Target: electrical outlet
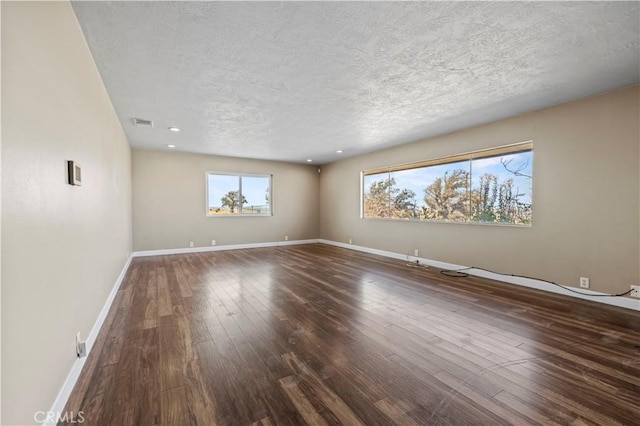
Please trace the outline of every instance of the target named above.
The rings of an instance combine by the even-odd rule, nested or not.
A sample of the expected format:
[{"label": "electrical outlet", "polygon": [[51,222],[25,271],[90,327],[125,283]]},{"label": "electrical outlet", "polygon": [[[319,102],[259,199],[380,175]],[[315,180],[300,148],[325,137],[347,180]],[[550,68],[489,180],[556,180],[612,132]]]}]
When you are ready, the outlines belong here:
[{"label": "electrical outlet", "polygon": [[416,249],[414,251],[414,256],[417,257],[419,256],[419,251],[420,250]]},{"label": "electrical outlet", "polygon": [[87,356],[86,343],[87,342],[80,342],[78,346],[77,356],[80,358],[83,358]]},{"label": "electrical outlet", "polygon": [[579,284],[581,288],[589,288],[589,278],[585,277],[580,277],[580,280]]},{"label": "electrical outlet", "polygon": [[288,235],[285,235],[284,238],[285,241],[288,241],[289,238]]},{"label": "electrical outlet", "polygon": [[81,338],[80,332],[77,332],[76,337],[76,353],[77,357],[82,358],[86,357],[87,353],[86,348],[86,342],[82,341]]},{"label": "electrical outlet", "polygon": [[189,247],[194,247],[194,242],[192,241],[189,242]]},{"label": "electrical outlet", "polygon": [[348,240],[349,245],[350,244],[352,244],[352,240],[350,237]]},{"label": "electrical outlet", "polygon": [[211,245],[214,246],[216,245],[216,240],[214,239],[215,240],[211,240]]},{"label": "electrical outlet", "polygon": [[631,292],[629,295],[632,297],[636,298],[640,298],[640,286],[638,285],[632,285],[630,286],[632,291]]}]

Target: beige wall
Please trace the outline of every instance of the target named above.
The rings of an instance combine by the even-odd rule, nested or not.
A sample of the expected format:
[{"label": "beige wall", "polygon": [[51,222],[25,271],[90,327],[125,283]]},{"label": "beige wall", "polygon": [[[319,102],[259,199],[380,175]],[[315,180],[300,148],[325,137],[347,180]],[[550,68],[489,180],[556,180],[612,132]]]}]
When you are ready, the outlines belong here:
[{"label": "beige wall", "polygon": [[[558,106],[431,139],[348,159],[323,167],[321,183],[321,238],[344,242],[352,238],[353,244],[405,254],[418,248],[421,257],[462,265],[482,267],[508,273],[534,276],[577,287],[580,276],[590,277],[592,290],[603,292],[623,292],[639,282],[639,144],[640,93],[638,86],[616,92]],[[439,157],[528,140],[534,141],[533,224],[532,228],[359,219],[359,172],[367,169]]]},{"label": "beige wall", "polygon": [[[34,411],[49,410],[75,360],[75,334],[79,331],[86,337],[94,324],[131,251],[131,175],[130,148],[116,116],[71,7],[68,2],[28,3],[2,3],[2,353],[2,424],[34,424]],[[73,187],[66,183],[66,160],[76,160],[82,165],[83,187]]]},{"label": "beige wall", "polygon": [[[135,251],[189,247],[189,241],[193,241],[196,247],[210,246],[212,238],[220,245],[282,241],[287,234],[291,240],[319,238],[319,179],[317,167],[268,161],[168,152],[133,150],[133,245]],[[273,195],[274,215],[266,217],[205,217],[206,176],[207,171],[273,174]]]}]

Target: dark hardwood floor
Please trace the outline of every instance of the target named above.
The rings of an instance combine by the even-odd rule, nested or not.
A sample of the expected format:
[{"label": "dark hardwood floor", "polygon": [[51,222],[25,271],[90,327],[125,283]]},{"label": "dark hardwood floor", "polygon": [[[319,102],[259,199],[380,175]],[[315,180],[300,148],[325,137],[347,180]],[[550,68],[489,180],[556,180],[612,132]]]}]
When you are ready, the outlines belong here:
[{"label": "dark hardwood floor", "polygon": [[82,411],[86,425],[322,425],[326,424],[365,425],[515,424],[638,425],[640,421],[640,317],[636,312],[477,278],[447,278],[434,269],[410,268],[404,262],[320,244],[141,258],[134,259],[66,409],[75,412]]}]

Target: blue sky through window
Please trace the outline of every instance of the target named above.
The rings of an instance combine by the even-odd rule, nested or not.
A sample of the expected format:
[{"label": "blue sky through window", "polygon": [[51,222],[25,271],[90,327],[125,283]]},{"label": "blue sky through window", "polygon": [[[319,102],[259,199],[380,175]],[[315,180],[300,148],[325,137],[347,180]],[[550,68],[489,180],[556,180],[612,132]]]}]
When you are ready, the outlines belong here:
[{"label": "blue sky through window", "polygon": [[221,199],[228,193],[231,191],[239,191],[239,177],[230,175],[222,175],[208,174],[208,196],[209,208],[219,208],[222,210],[228,210],[228,207],[222,207]]},{"label": "blue sky through window", "polygon": [[269,183],[270,179],[267,177],[254,177],[244,176],[242,179],[242,193],[248,202],[243,207],[260,206],[265,206],[269,204],[265,196],[269,194]]},{"label": "blue sky through window", "polygon": [[[517,189],[517,194],[523,194],[518,200],[524,203],[532,203],[532,151],[499,156],[473,160],[472,165],[472,188],[478,188],[480,177],[486,173],[496,175],[499,183],[511,178],[514,183],[514,189]],[[500,160],[506,163],[508,168],[513,171],[522,168],[519,173],[527,176],[517,176],[507,170]]]},{"label": "blue sky through window", "polygon": [[[267,196],[270,198],[270,191],[269,187],[271,178],[268,176],[242,176],[242,195],[247,201],[243,206],[243,213],[248,214],[268,214],[270,201]],[[236,175],[209,174],[207,178],[208,180],[208,209],[219,210],[230,213],[228,206],[222,206],[222,199],[230,192],[240,191],[240,177]],[[238,208],[233,213],[239,213]]]},{"label": "blue sky through window", "polygon": [[[365,175],[363,181],[365,217],[380,217],[409,218],[454,220],[527,224],[531,224],[532,186],[532,164],[533,154],[531,150],[520,152],[497,154],[487,157],[396,171]],[[390,178],[394,183],[391,195],[391,203],[387,202],[382,194],[372,195],[369,190],[374,182],[383,182]],[[442,179],[444,184],[445,175],[449,177],[458,175],[453,181],[448,181],[448,189],[455,188],[457,196],[433,187],[428,193],[429,204],[425,200],[426,190],[438,179]],[[464,185],[464,177],[470,175],[470,192]],[[491,151],[478,154],[491,155]],[[385,204],[392,208],[385,211]],[[466,203],[466,207],[461,206],[460,202]]]},{"label": "blue sky through window", "polygon": [[[509,161],[509,169],[517,169],[521,165],[527,164],[519,173],[532,176],[532,151],[474,160],[472,160],[472,188],[476,188],[480,177],[486,173],[493,174],[498,178],[498,182],[502,182],[508,179],[513,179],[515,188],[518,188],[519,192],[525,194],[519,199],[523,202],[531,203],[531,179],[523,176],[516,176],[505,169],[500,160]],[[443,178],[446,171],[450,176],[453,171],[460,169],[469,172],[469,161],[459,162],[392,172],[391,177],[395,179],[396,188],[403,189],[409,189],[415,192],[418,206],[424,206],[424,191],[427,186],[434,182],[438,177]],[[367,191],[371,183],[385,174],[365,176],[365,191]]]}]

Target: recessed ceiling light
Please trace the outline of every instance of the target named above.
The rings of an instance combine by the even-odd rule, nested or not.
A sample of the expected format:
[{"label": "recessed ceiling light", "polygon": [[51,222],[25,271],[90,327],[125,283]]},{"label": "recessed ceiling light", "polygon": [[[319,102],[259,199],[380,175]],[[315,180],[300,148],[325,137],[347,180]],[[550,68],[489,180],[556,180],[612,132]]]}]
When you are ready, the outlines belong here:
[{"label": "recessed ceiling light", "polygon": [[175,148],[176,146],[172,144],[168,144],[167,147],[170,148]]},{"label": "recessed ceiling light", "polygon": [[173,132],[179,132],[180,130],[179,128],[175,127],[170,127],[167,129]]},{"label": "recessed ceiling light", "polygon": [[312,159],[308,159],[305,161],[309,162],[312,162]]},{"label": "recessed ceiling light", "polygon": [[336,153],[340,154],[344,152],[342,150],[338,150],[337,149]]}]

